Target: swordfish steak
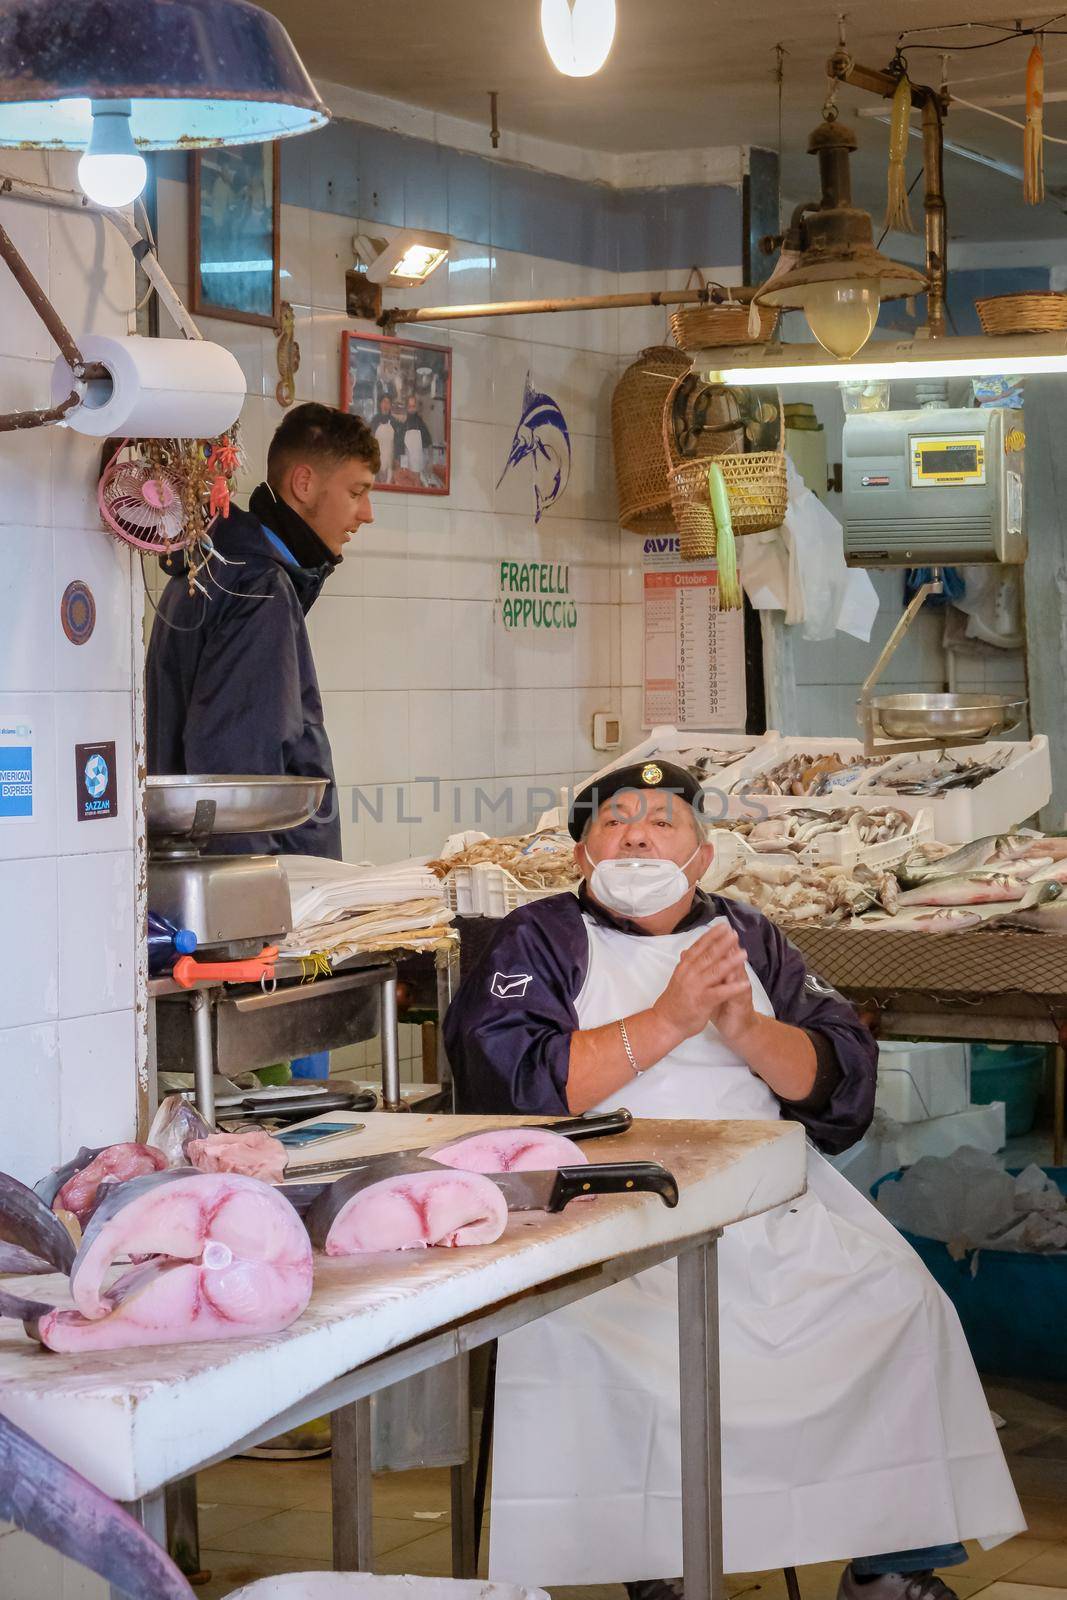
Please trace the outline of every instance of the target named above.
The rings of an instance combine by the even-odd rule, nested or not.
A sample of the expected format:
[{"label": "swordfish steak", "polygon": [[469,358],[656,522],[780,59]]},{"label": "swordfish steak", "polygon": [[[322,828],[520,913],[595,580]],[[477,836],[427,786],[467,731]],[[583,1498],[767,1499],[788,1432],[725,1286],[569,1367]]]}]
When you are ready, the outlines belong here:
[{"label": "swordfish steak", "polygon": [[473,1173],[501,1173],[525,1171],[544,1171],[587,1163],[588,1159],[583,1150],[569,1138],[549,1130],[532,1127],[513,1127],[475,1134],[440,1147],[431,1147],[424,1153],[439,1164]]},{"label": "swordfish steak", "polygon": [[443,1246],[491,1244],[505,1232],[509,1210],[500,1189],[483,1174],[452,1170],[418,1156],[400,1156],[386,1162],[375,1162],[327,1185],[310,1207],[305,1221],[313,1243],[330,1256],[348,1256],[368,1252],[391,1251]]},{"label": "swordfish steak", "polygon": [[[229,1173],[212,1174],[172,1169],[136,1178],[106,1191],[93,1212],[71,1270],[70,1287],[76,1310],[50,1310],[36,1320],[35,1331],[43,1344],[56,1351],[72,1352],[245,1337],[278,1332],[289,1326],[305,1309],[312,1290],[312,1252],[300,1218],[280,1192],[257,1180]],[[105,1288],[105,1278],[115,1261],[132,1257],[141,1263]]]}]

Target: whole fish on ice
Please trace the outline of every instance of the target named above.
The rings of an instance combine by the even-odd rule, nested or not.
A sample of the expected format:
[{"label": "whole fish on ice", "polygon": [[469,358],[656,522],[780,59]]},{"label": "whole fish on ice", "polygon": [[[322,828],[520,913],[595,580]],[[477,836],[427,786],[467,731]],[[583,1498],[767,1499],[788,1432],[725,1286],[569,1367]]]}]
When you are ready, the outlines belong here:
[{"label": "whole fish on ice", "polygon": [[561,497],[569,482],[572,454],[569,430],[559,405],[549,396],[532,388],[530,377],[527,373],[519,422],[514,435],[508,458],[497,484],[498,489],[508,472],[529,457],[532,463],[534,484],[535,522]]},{"label": "whole fish on ice", "polygon": [[978,905],[1022,900],[1026,889],[1025,882],[1006,872],[992,872],[984,874],[973,873],[935,880],[927,884],[905,891],[900,897],[900,906],[918,905],[949,906]]}]

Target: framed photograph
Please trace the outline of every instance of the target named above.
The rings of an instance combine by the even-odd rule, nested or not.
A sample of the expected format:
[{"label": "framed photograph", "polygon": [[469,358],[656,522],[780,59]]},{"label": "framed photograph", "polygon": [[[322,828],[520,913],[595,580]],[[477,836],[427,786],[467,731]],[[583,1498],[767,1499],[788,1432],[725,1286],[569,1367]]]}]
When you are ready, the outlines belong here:
[{"label": "framed photograph", "polygon": [[342,410],[362,416],[378,440],[381,450],[381,467],[375,482],[376,489],[436,495],[448,495],[450,486],[451,348],[378,335],[345,332],[342,336]]},{"label": "framed photograph", "polygon": [[194,152],[191,157],[191,254],[190,263],[191,309],[195,314],[266,326],[278,326],[280,314],[279,263],[280,184],[278,143],[259,144]]}]

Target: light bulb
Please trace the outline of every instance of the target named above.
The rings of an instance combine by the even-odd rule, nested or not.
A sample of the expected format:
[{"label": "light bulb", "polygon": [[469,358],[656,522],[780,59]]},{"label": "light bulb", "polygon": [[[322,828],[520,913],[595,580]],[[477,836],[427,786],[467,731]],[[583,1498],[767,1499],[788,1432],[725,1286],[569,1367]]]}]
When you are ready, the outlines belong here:
[{"label": "light bulb", "polygon": [[147,165],[134,144],[130,124],[130,101],[93,101],[93,123],[89,143],[78,164],[78,180],[88,199],[103,206],[116,208],[128,205],[142,193],[147,179]]},{"label": "light bulb", "polygon": [[545,44],[553,63],[561,73],[574,77],[590,76],[600,70],[610,53],[616,28],[616,0],[541,0],[541,28]]},{"label": "light bulb", "polygon": [[853,356],[866,344],[876,326],[880,305],[880,284],[878,279],[827,281],[813,284],[804,290],[803,309],[812,334],[831,355],[846,358]]}]

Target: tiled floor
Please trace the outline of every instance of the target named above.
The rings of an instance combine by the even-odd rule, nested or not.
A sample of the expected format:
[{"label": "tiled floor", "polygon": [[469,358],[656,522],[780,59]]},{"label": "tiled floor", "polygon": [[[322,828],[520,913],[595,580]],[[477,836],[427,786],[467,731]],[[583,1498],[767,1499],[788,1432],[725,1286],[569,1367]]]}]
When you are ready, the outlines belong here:
[{"label": "tiled floor", "polygon": [[[196,1591],[207,1600],[217,1600],[255,1578],[283,1572],[325,1570],[330,1564],[330,1488],[328,1459],[291,1463],[233,1460],[204,1473],[198,1482],[203,1566],[211,1571],[211,1580]],[[1007,1422],[1000,1435],[1028,1518],[1028,1532],[988,1552],[973,1545],[968,1565],[943,1575],[964,1600],[1067,1600],[1067,1386],[993,1384],[988,1389],[990,1404]],[[377,1571],[445,1577],[451,1573],[449,1473],[442,1470],[379,1476],[375,1483],[374,1526]],[[786,1600],[782,1573],[732,1574],[727,1581],[730,1596],[757,1595],[763,1600]],[[828,1564],[799,1570],[803,1600],[835,1600],[840,1564]],[[608,1587],[554,1590],[554,1600],[623,1600],[621,1588]]]}]

